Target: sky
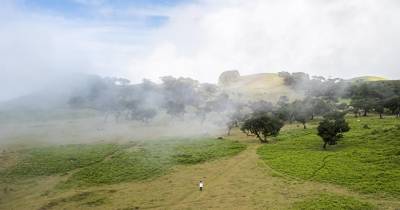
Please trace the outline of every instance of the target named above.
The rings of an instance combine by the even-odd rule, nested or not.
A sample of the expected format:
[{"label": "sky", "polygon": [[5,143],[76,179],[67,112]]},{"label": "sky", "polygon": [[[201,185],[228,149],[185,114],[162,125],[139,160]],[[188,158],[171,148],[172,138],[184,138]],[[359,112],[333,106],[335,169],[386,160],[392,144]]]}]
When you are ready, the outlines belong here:
[{"label": "sky", "polygon": [[158,81],[160,76],[191,77],[202,82],[217,82],[219,74],[227,70],[239,70],[241,74],[284,71],[293,72],[301,71],[314,75],[347,78],[368,75],[375,75],[400,80],[400,1],[392,0],[216,0],[0,0],[0,101],[10,99],[55,84],[70,74],[80,73],[106,76],[125,77],[136,83],[144,78]]}]

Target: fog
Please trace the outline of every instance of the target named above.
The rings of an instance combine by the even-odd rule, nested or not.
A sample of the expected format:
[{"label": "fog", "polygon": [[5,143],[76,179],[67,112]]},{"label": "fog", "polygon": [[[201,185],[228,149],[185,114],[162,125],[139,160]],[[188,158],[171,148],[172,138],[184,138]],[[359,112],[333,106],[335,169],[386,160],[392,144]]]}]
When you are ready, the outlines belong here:
[{"label": "fog", "polygon": [[[231,69],[238,69],[244,74],[287,71],[292,72],[306,72],[312,75],[317,75],[346,78],[368,75],[382,76],[398,80],[400,63],[396,56],[400,53],[400,42],[398,38],[400,34],[400,4],[395,0],[361,0],[317,1],[313,0],[279,1],[241,1],[235,0],[213,1],[182,1],[166,5],[158,3],[142,5],[127,2],[116,5],[112,1],[63,1],[57,4],[47,4],[34,1],[4,0],[0,9],[0,93],[0,102],[42,89],[72,73],[85,73],[127,78],[136,83],[145,78],[158,82],[161,76],[190,77],[203,82],[216,83],[219,73]],[[72,12],[68,9],[60,9],[66,3],[71,7],[80,8],[79,12]]]}]

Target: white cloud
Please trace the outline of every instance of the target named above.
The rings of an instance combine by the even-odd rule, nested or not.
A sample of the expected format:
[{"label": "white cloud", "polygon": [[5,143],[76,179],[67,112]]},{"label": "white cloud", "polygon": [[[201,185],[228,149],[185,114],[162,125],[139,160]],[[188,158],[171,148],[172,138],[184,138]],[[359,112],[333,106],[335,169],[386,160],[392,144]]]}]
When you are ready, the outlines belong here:
[{"label": "white cloud", "polygon": [[[262,72],[293,71],[303,71],[315,75],[349,77],[364,75],[379,75],[400,79],[400,61],[397,57],[400,53],[400,5],[397,0],[290,0],[255,0],[251,1],[225,0],[218,1],[210,0],[199,1],[170,8],[157,7],[137,8],[111,8],[96,0],[76,0],[85,4],[92,5],[91,9],[104,16],[90,19],[84,17],[66,18],[61,15],[34,12],[15,6],[14,1],[6,0],[0,9],[0,78],[0,100],[12,96],[25,93],[42,86],[47,81],[69,72],[97,73],[103,75],[127,77],[136,82],[144,78],[156,80],[161,76],[169,75],[178,76],[189,76],[202,81],[215,82],[222,71],[230,69],[238,69],[243,74]],[[134,19],[149,15],[160,15],[169,17],[168,23],[159,28],[148,27]],[[107,19],[108,15],[120,15],[115,19]],[[16,81],[23,81],[23,85],[19,85]]]},{"label": "white cloud", "polygon": [[327,1],[305,0],[287,1],[259,0],[252,1],[207,1],[197,5],[188,5],[176,8],[171,13],[170,23],[158,31],[155,47],[150,54],[132,58],[131,75],[136,75],[136,69],[141,69],[141,74],[151,78],[157,77],[157,73],[191,76],[204,81],[215,81],[222,70],[229,69],[238,69],[243,73],[287,71],[304,71],[314,75],[349,77],[364,75],[379,75],[395,78],[400,78],[400,61],[396,58],[400,51],[400,41],[396,38],[400,36],[400,5],[395,1],[351,0]]}]

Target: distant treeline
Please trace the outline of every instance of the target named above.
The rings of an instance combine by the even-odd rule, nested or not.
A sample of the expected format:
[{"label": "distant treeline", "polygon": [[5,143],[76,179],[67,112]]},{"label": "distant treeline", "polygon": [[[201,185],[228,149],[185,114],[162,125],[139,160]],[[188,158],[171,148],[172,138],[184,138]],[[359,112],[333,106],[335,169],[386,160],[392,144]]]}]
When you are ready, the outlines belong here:
[{"label": "distant treeline", "polygon": [[96,76],[92,76],[89,80],[87,86],[76,89],[73,95],[69,100],[69,105],[74,108],[91,108],[106,113],[106,119],[109,115],[113,115],[117,121],[122,117],[128,120],[136,120],[146,122],[155,117],[160,111],[175,117],[181,117],[186,113],[190,112],[200,118],[204,118],[207,113],[214,112],[222,112],[234,105],[228,95],[220,91],[217,85],[205,83],[201,84],[197,81],[189,78],[176,78],[168,76],[161,78],[162,84],[157,84],[145,79],[141,84],[130,84],[129,80],[122,78],[103,78]]},{"label": "distant treeline", "polygon": [[229,129],[235,126],[254,115],[260,115],[260,113],[272,113],[282,121],[292,122],[297,121],[302,123],[306,128],[306,122],[317,116],[321,116],[332,111],[352,112],[357,116],[366,115],[370,112],[377,112],[382,118],[384,113],[400,116],[400,81],[393,80],[373,81],[351,81],[338,78],[328,79],[318,76],[311,77],[307,74],[302,72],[294,73],[280,72],[279,76],[283,78],[285,85],[296,91],[303,93],[305,97],[301,100],[292,100],[286,96],[281,96],[277,103],[271,103],[267,99],[261,100],[245,101],[238,99],[234,99],[222,90],[218,85],[199,82],[189,78],[176,78],[169,76],[161,78],[161,83],[159,84],[146,80],[138,84],[131,84],[129,80],[122,78],[103,78],[96,76],[91,76],[85,87],[77,88],[69,100],[69,105],[73,108],[90,108],[105,113],[106,119],[112,114],[118,122],[121,118],[147,122],[162,112],[173,117],[181,117],[188,113],[192,114],[203,121],[210,112],[225,116],[229,120],[225,121]]}]

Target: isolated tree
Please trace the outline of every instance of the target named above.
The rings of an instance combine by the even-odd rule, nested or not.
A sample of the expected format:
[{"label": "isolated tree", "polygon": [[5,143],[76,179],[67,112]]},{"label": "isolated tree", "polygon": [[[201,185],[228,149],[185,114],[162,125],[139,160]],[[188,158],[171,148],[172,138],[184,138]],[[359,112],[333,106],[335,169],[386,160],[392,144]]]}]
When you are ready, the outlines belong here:
[{"label": "isolated tree", "polygon": [[350,128],[344,117],[345,113],[335,112],[334,113],[324,116],[324,120],[320,122],[318,128],[317,127],[318,133],[318,134],[322,139],[324,143],[322,148],[326,149],[326,145],[336,145],[339,140],[343,137],[343,133],[346,132],[350,130]]},{"label": "isolated tree", "polygon": [[278,135],[280,130],[283,126],[284,125],[282,121],[277,118],[273,116],[265,115],[261,115],[263,116],[256,116],[249,119],[244,122],[241,128],[242,131],[248,134],[252,134],[256,135],[259,140],[263,143],[267,143],[268,142],[267,137],[272,136],[276,136]]}]

